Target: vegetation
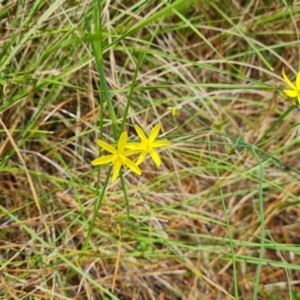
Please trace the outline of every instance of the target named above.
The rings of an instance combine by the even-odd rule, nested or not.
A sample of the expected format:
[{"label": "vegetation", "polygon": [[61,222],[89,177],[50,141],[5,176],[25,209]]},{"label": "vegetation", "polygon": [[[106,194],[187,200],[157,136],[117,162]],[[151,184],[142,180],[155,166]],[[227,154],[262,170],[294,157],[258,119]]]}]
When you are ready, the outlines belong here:
[{"label": "vegetation", "polygon": [[[294,1],[211,1],[207,0],[141,1],[0,1],[0,221],[0,299],[142,299],[146,300],[247,299],[300,299],[299,195],[300,190],[299,135],[299,81],[296,77],[300,67],[299,33],[300,7]],[[126,148],[127,137],[132,144]]]}]

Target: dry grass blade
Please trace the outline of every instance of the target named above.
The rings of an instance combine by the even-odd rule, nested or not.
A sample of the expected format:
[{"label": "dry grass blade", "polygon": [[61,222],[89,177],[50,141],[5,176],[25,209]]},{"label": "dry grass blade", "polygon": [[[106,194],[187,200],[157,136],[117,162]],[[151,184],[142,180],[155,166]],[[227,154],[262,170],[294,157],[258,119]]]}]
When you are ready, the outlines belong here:
[{"label": "dry grass blade", "polygon": [[20,161],[21,162],[24,169],[33,198],[35,202],[41,218],[41,221],[45,228],[47,233],[48,233],[49,235],[50,231],[44,219],[43,214],[38,196],[36,191],[35,186],[29,172],[25,162],[20,151],[11,134],[1,119],[0,118],[0,123],[4,130],[12,146],[16,152]]}]

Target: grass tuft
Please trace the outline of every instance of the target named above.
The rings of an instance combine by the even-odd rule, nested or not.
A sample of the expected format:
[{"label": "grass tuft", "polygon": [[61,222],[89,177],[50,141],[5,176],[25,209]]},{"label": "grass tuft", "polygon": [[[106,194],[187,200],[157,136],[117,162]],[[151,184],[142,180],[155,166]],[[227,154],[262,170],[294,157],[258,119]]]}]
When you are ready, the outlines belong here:
[{"label": "grass tuft", "polygon": [[[299,33],[300,9],[294,1],[239,1],[215,3],[211,1],[41,1],[5,1],[0,3],[0,233],[0,299],[185,299],[300,299],[299,218],[300,168],[298,150],[299,103],[287,97],[283,90],[289,88],[282,77],[282,68],[293,83],[300,68]],[[111,145],[116,145],[122,132],[126,130],[131,141],[138,140],[134,127],[137,123],[146,134],[159,123],[161,138],[171,141],[171,146],[156,148],[163,164],[158,167],[149,156],[139,165],[143,175],[138,176],[127,168],[122,169],[117,181],[111,182],[112,165],[93,167],[90,162],[106,153],[95,144],[99,138]]]}]

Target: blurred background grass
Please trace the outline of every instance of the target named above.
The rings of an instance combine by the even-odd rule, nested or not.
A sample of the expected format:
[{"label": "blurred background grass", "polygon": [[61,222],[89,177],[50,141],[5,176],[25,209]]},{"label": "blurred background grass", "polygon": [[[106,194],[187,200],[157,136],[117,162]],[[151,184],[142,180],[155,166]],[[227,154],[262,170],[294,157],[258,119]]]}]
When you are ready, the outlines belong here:
[{"label": "blurred background grass", "polygon": [[[0,143],[0,299],[296,299],[300,299],[299,232],[299,109],[282,92],[286,85],[281,76],[282,67],[293,82],[300,64],[299,36],[300,8],[296,1],[123,1],[4,1],[0,2],[0,114],[1,118]],[[138,124],[148,133],[155,124],[160,123],[164,134],[173,144],[161,150],[162,166],[158,169],[150,158],[141,165],[143,173],[140,177],[125,169],[124,176],[130,208],[130,218],[127,217],[124,195],[119,180],[107,186],[103,200],[89,236],[90,224],[101,193],[108,168],[94,169],[89,162],[100,155],[96,141],[99,137],[110,143],[114,143],[111,117],[101,89],[100,79],[91,43],[98,43],[101,36],[104,73],[120,129],[128,98],[132,99],[124,127],[134,136],[133,124]],[[101,5],[101,31],[97,32],[97,5]],[[100,99],[105,101],[100,112]],[[103,128],[100,133],[100,115]]]}]

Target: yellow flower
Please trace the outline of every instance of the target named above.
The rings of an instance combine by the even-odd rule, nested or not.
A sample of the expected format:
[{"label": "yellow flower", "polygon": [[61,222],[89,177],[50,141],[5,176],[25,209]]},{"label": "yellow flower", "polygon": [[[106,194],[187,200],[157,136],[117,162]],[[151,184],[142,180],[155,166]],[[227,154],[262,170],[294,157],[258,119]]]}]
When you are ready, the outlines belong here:
[{"label": "yellow flower", "polygon": [[283,91],[287,96],[292,98],[296,97],[298,98],[298,102],[300,105],[300,70],[298,73],[296,79],[296,85],[295,85],[289,80],[284,71],[284,69],[283,68],[282,73],[283,77],[286,83],[290,86],[291,90],[284,89]]},{"label": "yellow flower", "polygon": [[179,116],[178,108],[176,107],[168,107],[168,110],[170,110],[173,117]]},{"label": "yellow flower", "polygon": [[171,144],[169,141],[165,140],[155,141],[156,138],[160,130],[160,124],[157,124],[151,131],[148,139],[141,128],[137,125],[134,126],[137,133],[141,140],[141,142],[136,142],[128,143],[125,148],[139,150],[141,153],[135,165],[139,165],[145,158],[148,153],[149,153],[151,157],[157,166],[161,166],[161,160],[158,154],[155,150],[154,148],[166,146]]},{"label": "yellow flower", "polygon": [[125,151],[126,146],[128,137],[127,132],[123,132],[121,135],[119,140],[117,144],[117,149],[105,142],[101,140],[97,140],[97,144],[102,148],[106,150],[112,154],[103,156],[92,161],[91,164],[94,165],[100,165],[108,163],[112,163],[114,167],[112,178],[113,183],[116,179],[122,166],[126,166],[136,174],[141,175],[141,171],[137,164],[130,160],[127,156],[135,154],[141,152],[138,150],[129,150]]}]

